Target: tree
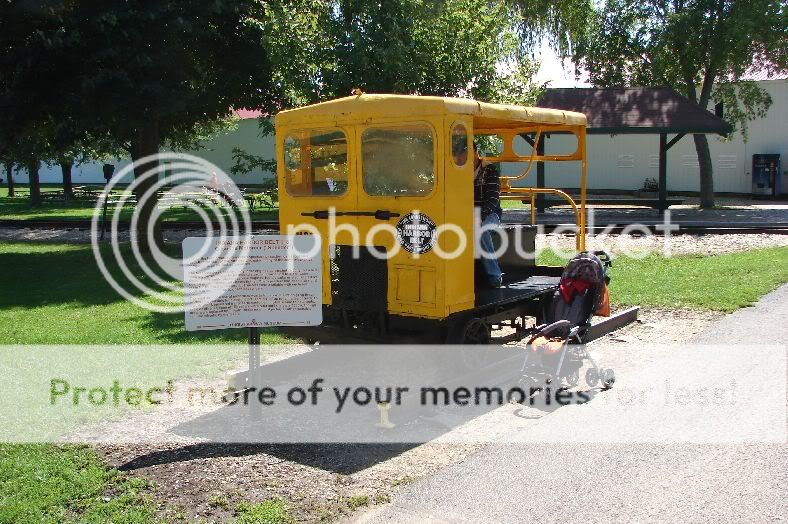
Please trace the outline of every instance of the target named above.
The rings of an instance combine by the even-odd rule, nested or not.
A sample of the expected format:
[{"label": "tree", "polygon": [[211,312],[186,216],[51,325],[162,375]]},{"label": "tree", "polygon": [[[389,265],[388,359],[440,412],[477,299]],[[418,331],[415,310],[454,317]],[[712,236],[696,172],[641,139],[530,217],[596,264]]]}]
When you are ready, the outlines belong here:
[{"label": "tree", "polygon": [[[743,75],[750,70],[784,71],[788,66],[788,10],[783,2],[774,0],[606,0],[589,24],[573,53],[575,64],[588,71],[592,84],[607,87],[620,87],[632,85],[665,85],[675,89],[704,110],[708,109],[711,101],[723,102],[727,120],[740,129],[746,139],[747,121],[765,115],[771,103],[770,96],[753,82],[742,81]],[[700,170],[701,208],[714,207],[713,169],[706,135],[695,134],[694,139]]]},{"label": "tree", "polygon": [[[269,117],[280,110],[348,95],[354,87],[370,93],[394,93],[445,96],[468,96],[487,101],[528,104],[536,100],[540,88],[529,81],[539,66],[523,49],[516,27],[511,23],[510,4],[503,0],[343,0],[336,2],[316,0],[289,0],[273,6],[266,12],[265,40],[273,65],[274,83],[282,88],[283,96],[270,106],[257,106],[264,111],[260,123],[263,136],[273,131]],[[243,173],[255,168],[271,170],[273,161],[236,148],[233,173]]]},{"label": "tree", "polygon": [[4,161],[3,163],[5,167],[7,175],[8,197],[15,198],[14,174],[15,164],[11,161]]},{"label": "tree", "polygon": [[[535,73],[534,60],[519,51],[518,38],[508,16],[508,4],[503,0],[445,0],[438,2],[423,0],[344,0],[336,2],[317,0],[288,0],[270,6],[266,13],[265,28],[265,47],[270,50],[275,84],[281,86],[284,96],[273,107],[261,106],[264,112],[272,114],[282,109],[348,95],[354,87],[367,92],[400,93],[445,96],[469,95],[487,99],[502,95],[510,86],[514,92],[521,88],[522,72]],[[529,91],[523,95],[535,98],[536,93]],[[500,67],[507,62],[507,73]]]},{"label": "tree", "polygon": [[49,122],[42,114],[38,114],[29,107],[27,88],[19,83],[18,71],[26,65],[19,53],[24,47],[25,33],[34,33],[45,28],[48,20],[26,9],[20,9],[15,3],[3,2],[0,5],[0,113],[3,117],[0,121],[0,152],[6,166],[16,164],[27,169],[29,176],[31,205],[38,206],[41,202],[39,177],[40,157],[49,146],[50,130]]},{"label": "tree", "polygon": [[594,15],[592,0],[509,0],[510,10],[509,17],[513,25],[520,34],[522,49],[532,51],[541,40],[545,40],[561,55],[565,57],[570,54],[578,37],[586,30],[589,20]]},{"label": "tree", "polygon": [[47,159],[47,164],[52,166],[56,165],[60,167],[62,172],[63,192],[65,198],[69,199],[73,197],[72,171],[73,167],[90,159],[93,155],[87,153],[90,149],[89,141],[74,136],[75,127],[70,126],[62,122],[58,127],[58,131],[52,145],[51,157]]},{"label": "tree", "polygon": [[14,170],[16,167],[15,161],[11,156],[11,151],[7,148],[7,144],[0,142],[0,162],[4,167],[7,174],[8,197],[15,197],[14,178]]},{"label": "tree", "polygon": [[[4,129],[0,126],[0,148],[3,152],[4,163],[8,166],[16,164],[28,170],[30,191],[30,204],[35,207],[41,205],[41,198],[39,172],[41,159],[50,146],[50,129],[47,125],[28,121],[25,125],[10,126],[19,133],[11,139],[3,134]],[[8,119],[12,119],[11,114]]]},{"label": "tree", "polygon": [[[64,3],[41,1],[12,1],[4,9],[5,24],[15,29],[0,42],[0,74],[8,74],[3,106],[23,103],[32,110],[29,119],[69,123],[75,129],[75,136],[109,136],[136,161],[135,175],[140,181],[143,174],[156,167],[156,160],[140,164],[139,159],[157,154],[162,145],[192,142],[195,135],[224,121],[234,107],[258,107],[279,95],[271,85],[270,65],[260,36],[266,5],[256,0],[143,0],[136,2],[117,0],[81,0]],[[137,239],[145,250],[148,227],[155,231],[154,238],[161,240],[159,225],[150,221],[156,202],[155,194],[139,205]],[[138,199],[156,183],[149,178],[138,186]]]},{"label": "tree", "polygon": [[45,161],[49,166],[60,166],[63,179],[63,192],[66,199],[73,197],[72,171],[73,167],[89,162],[102,162],[128,155],[128,151],[119,146],[110,135],[92,135],[79,130],[78,126],[65,121],[61,121],[55,126],[48,156]]},{"label": "tree", "polygon": [[[333,96],[345,96],[355,87],[370,92],[384,92],[444,96],[468,96],[492,101],[511,96],[523,72],[528,77],[536,71],[534,61],[519,51],[518,38],[508,18],[508,4],[502,0],[447,0],[440,2],[421,0],[392,0],[376,1],[344,0],[331,23],[336,40],[330,68],[321,75]],[[535,98],[537,90],[526,90],[521,93],[521,103]]]}]

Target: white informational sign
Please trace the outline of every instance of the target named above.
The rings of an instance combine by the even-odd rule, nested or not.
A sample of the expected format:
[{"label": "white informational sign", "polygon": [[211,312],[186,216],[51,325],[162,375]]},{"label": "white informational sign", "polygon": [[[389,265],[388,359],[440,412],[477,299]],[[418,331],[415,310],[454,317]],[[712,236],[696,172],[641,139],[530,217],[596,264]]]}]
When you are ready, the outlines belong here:
[{"label": "white informational sign", "polygon": [[182,242],[185,304],[185,324],[188,331],[248,327],[319,325],[322,321],[322,269],[319,238],[312,235],[256,235],[243,237],[214,238],[188,237]]}]

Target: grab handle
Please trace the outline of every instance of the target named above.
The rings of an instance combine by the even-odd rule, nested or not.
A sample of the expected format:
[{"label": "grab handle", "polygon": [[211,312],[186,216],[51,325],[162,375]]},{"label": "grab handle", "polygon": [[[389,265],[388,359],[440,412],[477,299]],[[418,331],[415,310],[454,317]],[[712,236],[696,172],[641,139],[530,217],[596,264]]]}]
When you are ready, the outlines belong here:
[{"label": "grab handle", "polygon": [[[399,217],[401,214],[385,210],[379,210],[375,211],[339,211],[333,212],[334,216],[366,216],[373,217],[379,220],[388,220],[394,217]],[[302,212],[301,215],[312,217],[319,219],[329,219],[329,210],[316,210],[318,211],[306,212]]]},{"label": "grab handle", "polygon": [[386,210],[379,210],[374,213],[374,217],[379,220],[389,220],[393,217],[398,217],[401,215],[398,213],[394,213],[390,211]]},{"label": "grab handle", "polygon": [[328,219],[329,215],[329,211],[327,210],[315,210],[317,211],[309,212],[302,212],[301,215],[303,216],[307,216],[312,217],[318,219]]}]

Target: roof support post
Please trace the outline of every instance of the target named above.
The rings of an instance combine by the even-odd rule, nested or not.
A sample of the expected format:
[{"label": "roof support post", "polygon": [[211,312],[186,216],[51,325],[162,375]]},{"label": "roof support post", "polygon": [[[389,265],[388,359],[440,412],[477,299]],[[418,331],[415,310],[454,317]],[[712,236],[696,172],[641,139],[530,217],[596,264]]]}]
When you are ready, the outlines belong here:
[{"label": "roof support post", "polygon": [[[546,163],[542,161],[537,163],[537,179],[536,183],[538,188],[545,188],[545,175]],[[544,213],[545,209],[545,203],[544,194],[541,193],[536,196],[536,208],[538,213]],[[542,134],[539,141],[536,145],[537,151],[537,155],[542,156],[545,154],[545,141],[548,135]]]},{"label": "roof support post", "polygon": [[659,178],[658,209],[664,212],[667,208],[667,190],[666,183],[667,179],[666,166],[666,160],[668,147],[667,142],[667,133],[660,133],[659,158]]},{"label": "roof support post", "polygon": [[675,145],[680,140],[685,136],[685,133],[678,134],[668,142],[667,139],[667,133],[660,133],[660,139],[659,162],[659,196],[658,209],[661,211],[668,209],[667,198],[667,185],[666,181],[667,177],[666,169],[667,151]]}]

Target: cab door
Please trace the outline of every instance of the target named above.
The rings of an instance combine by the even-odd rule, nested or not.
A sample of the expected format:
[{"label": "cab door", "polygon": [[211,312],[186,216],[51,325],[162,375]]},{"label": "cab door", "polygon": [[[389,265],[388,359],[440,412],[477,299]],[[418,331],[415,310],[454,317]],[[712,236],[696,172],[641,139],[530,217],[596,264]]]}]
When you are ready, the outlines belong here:
[{"label": "cab door", "polygon": [[435,247],[439,226],[444,223],[443,173],[443,148],[440,131],[440,121],[436,120],[416,120],[357,127],[357,216],[362,245],[385,257],[385,264],[377,263],[378,268],[385,268],[385,275],[379,277],[385,284],[385,290],[377,287],[377,292],[384,291],[389,313],[440,319],[444,316],[443,291],[443,260],[437,256]]},{"label": "cab door", "polygon": [[316,125],[309,129],[286,128],[277,130],[277,159],[280,194],[279,218],[281,234],[316,233],[321,237],[323,270],[323,304],[332,304],[332,278],[331,271],[335,245],[352,245],[355,240],[353,232],[358,228],[357,218],[353,212],[357,209],[357,189],[353,172],[355,131],[352,127],[343,127],[329,124],[324,126]]}]

